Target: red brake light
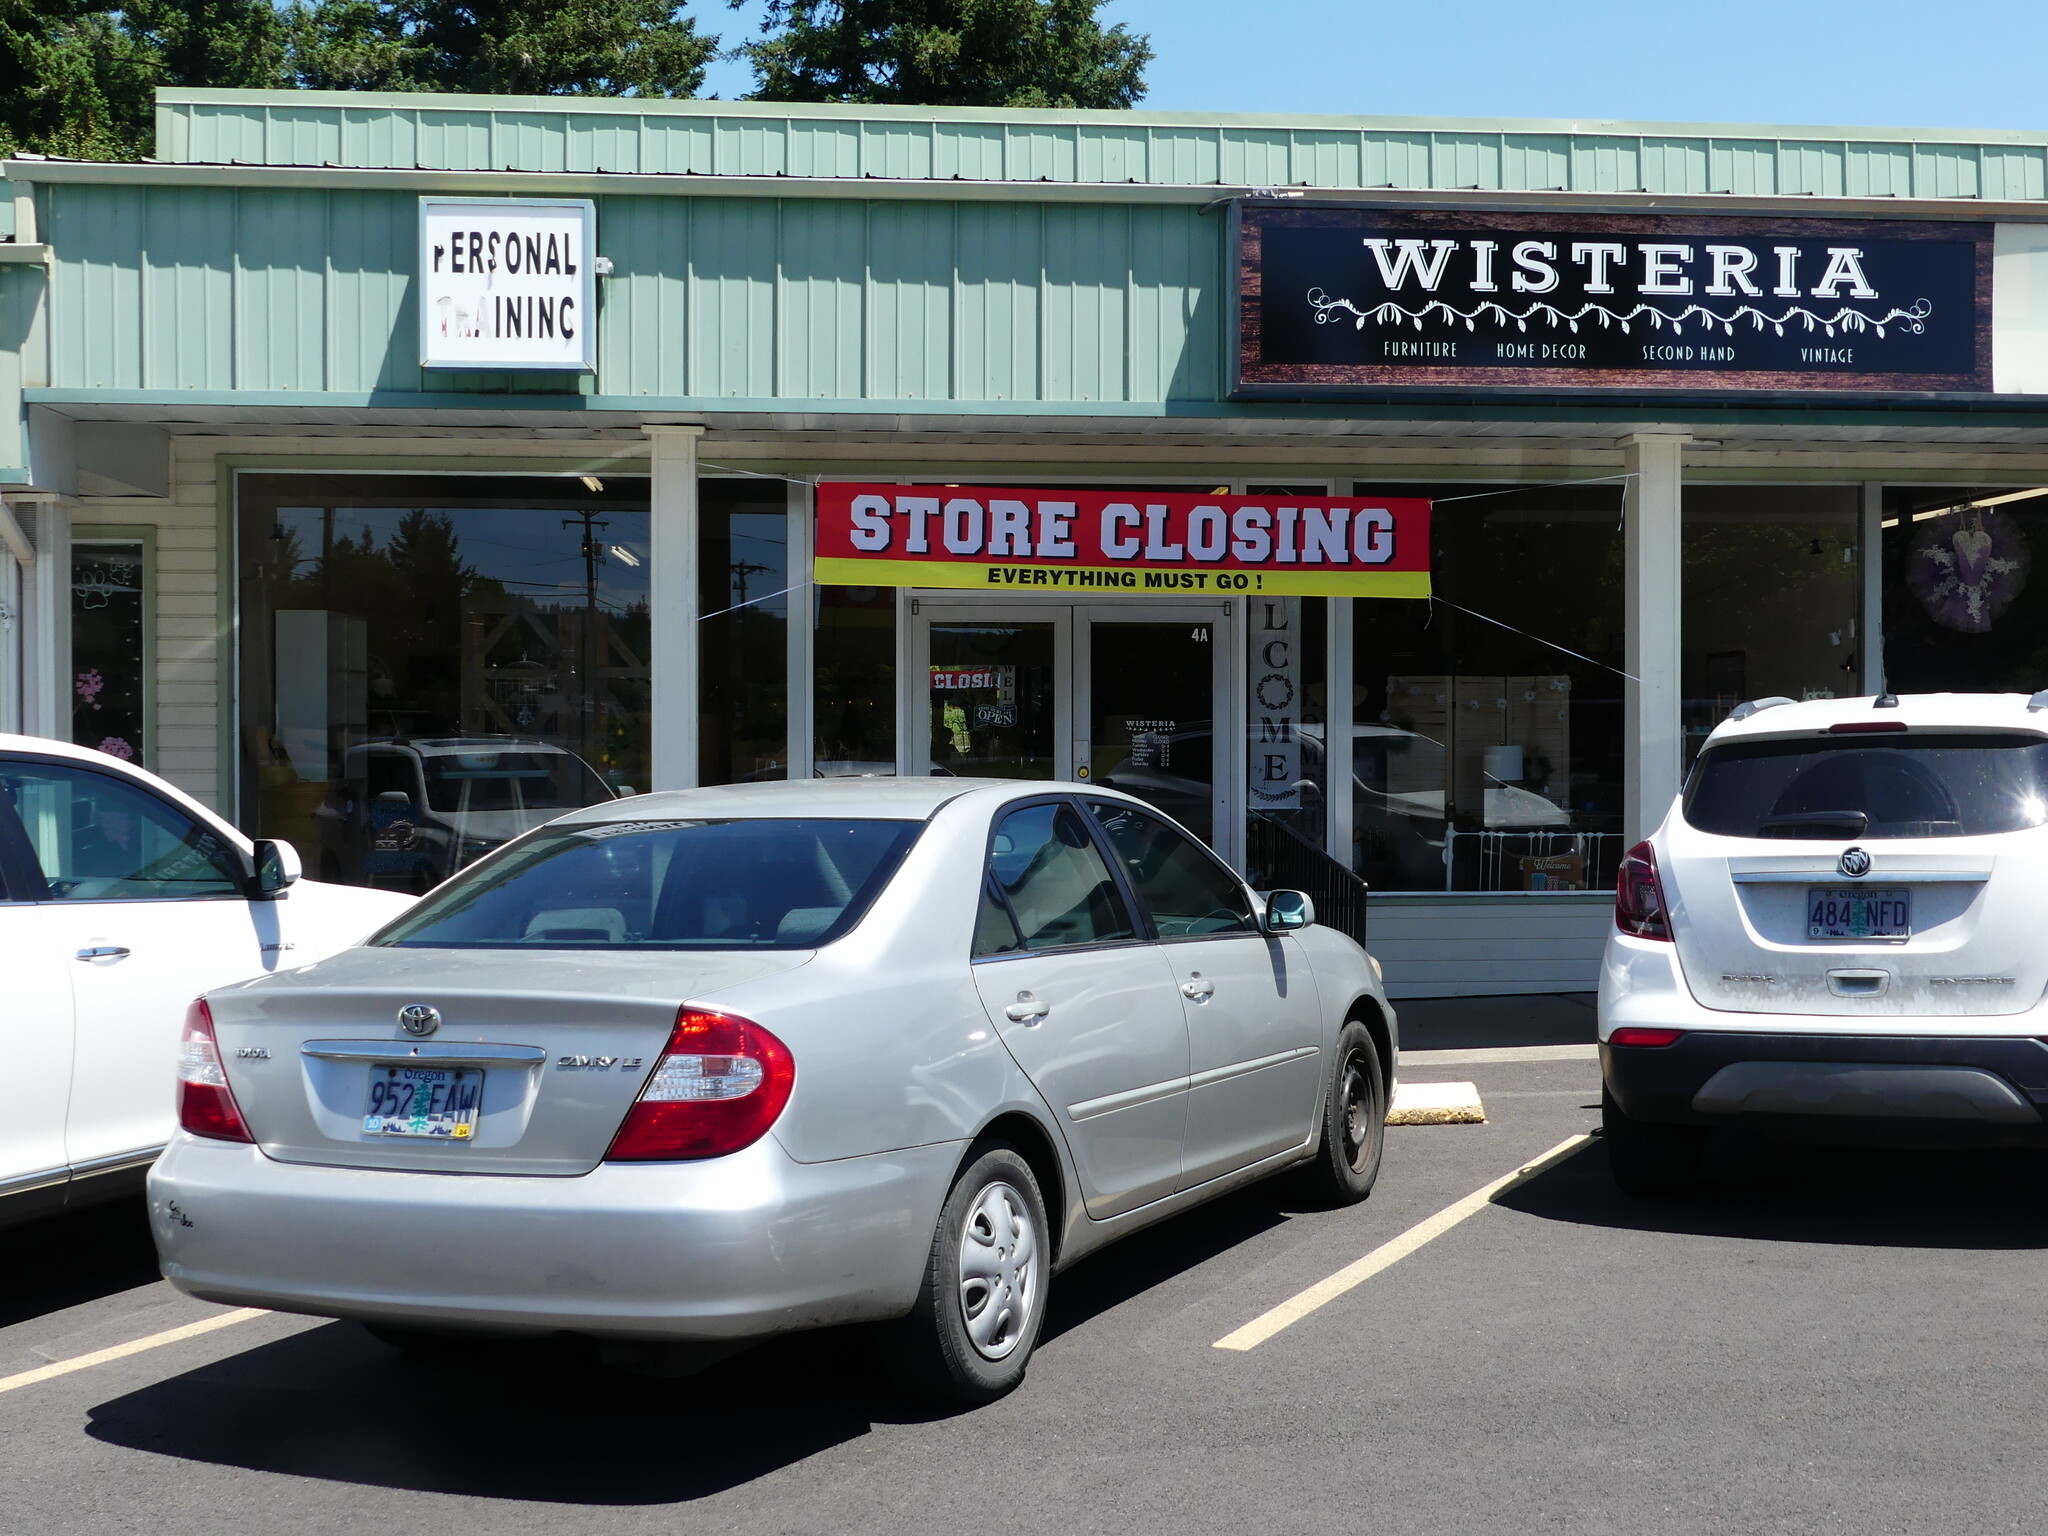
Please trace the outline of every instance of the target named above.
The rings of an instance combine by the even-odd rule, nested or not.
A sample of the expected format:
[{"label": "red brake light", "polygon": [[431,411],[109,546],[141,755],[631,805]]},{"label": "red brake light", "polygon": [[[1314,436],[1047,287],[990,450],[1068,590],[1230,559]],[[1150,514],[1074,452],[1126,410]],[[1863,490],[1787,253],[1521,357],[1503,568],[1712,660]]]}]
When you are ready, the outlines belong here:
[{"label": "red brake light", "polygon": [[1610,1046],[1635,1047],[1665,1047],[1675,1043],[1685,1034],[1682,1030],[1671,1028],[1632,1026],[1625,1026],[1614,1029],[1607,1042]]},{"label": "red brake light", "polygon": [[1667,941],[1673,939],[1652,845],[1643,841],[1630,850],[1621,860],[1617,885],[1615,920],[1620,931],[1635,937]]},{"label": "red brake light", "polygon": [[193,1002],[187,1011],[181,1043],[178,1071],[178,1116],[181,1127],[193,1135],[245,1143],[253,1140],[239,1110],[226,1077],[208,1005],[203,998]]},{"label": "red brake light", "polygon": [[607,1154],[607,1160],[679,1160],[723,1156],[749,1146],[766,1133],[785,1107],[794,1083],[794,1059],[782,1042],[760,1025],[734,1015],[686,1007],[679,1014],[666,1048],[621,1126]]},{"label": "red brake light", "polygon": [[1899,721],[1853,721],[1834,724],[1827,728],[1827,734],[1859,734],[1904,732],[1908,730],[1907,724]]}]

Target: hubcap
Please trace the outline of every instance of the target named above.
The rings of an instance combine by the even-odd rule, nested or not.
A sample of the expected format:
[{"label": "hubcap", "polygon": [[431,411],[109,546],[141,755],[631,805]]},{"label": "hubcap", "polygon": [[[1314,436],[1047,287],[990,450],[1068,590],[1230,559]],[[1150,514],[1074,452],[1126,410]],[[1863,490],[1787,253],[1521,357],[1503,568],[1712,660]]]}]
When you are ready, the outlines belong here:
[{"label": "hubcap", "polygon": [[1346,1062],[1343,1081],[1344,1131],[1344,1147],[1347,1163],[1354,1172],[1363,1172],[1374,1133],[1372,1095],[1368,1076],[1355,1055]]},{"label": "hubcap", "polygon": [[982,1189],[964,1221],[958,1263],[960,1305],[969,1337],[982,1357],[999,1361],[1014,1351],[1032,1314],[1039,1278],[1038,1239],[1026,1202],[1012,1185],[997,1181]]}]

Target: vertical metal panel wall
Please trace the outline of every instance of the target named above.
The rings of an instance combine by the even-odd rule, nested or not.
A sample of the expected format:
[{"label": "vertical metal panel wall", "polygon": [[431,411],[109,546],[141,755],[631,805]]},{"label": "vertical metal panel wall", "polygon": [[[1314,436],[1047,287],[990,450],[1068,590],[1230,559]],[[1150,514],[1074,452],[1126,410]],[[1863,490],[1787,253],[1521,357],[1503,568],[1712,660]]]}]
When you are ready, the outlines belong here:
[{"label": "vertical metal panel wall", "polygon": [[[1217,397],[1222,381],[1220,298],[1223,221],[1194,207],[622,196],[599,201],[599,248],[615,265],[603,288],[600,378],[579,387],[605,395],[764,400],[1158,401]],[[57,265],[51,286],[51,383],[58,388],[357,393],[560,391],[580,386],[564,376],[421,371],[413,293],[417,201],[408,193],[64,185],[47,189]]]}]

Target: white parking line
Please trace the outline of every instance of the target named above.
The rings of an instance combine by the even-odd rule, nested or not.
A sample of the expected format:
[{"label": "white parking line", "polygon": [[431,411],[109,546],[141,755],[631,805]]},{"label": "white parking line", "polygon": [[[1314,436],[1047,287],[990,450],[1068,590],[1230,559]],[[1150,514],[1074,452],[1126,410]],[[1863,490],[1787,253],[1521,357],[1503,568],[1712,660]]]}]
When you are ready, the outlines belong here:
[{"label": "white parking line", "polygon": [[241,1308],[129,1342],[0,1378],[0,1395],[9,1392],[206,1334],[255,1318],[270,1315],[266,1309]]},{"label": "white parking line", "polygon": [[1400,1054],[1400,1065],[1420,1068],[1564,1061],[1593,1061],[1598,1059],[1598,1045],[1589,1043],[1557,1045],[1435,1050],[1403,1050]]},{"label": "white parking line", "polygon": [[1483,1210],[1500,1195],[1549,1168],[1589,1141],[1587,1133],[1569,1137],[1535,1160],[1465,1196],[1357,1260],[1215,1342],[1214,1349],[1249,1351],[1366,1281]]}]

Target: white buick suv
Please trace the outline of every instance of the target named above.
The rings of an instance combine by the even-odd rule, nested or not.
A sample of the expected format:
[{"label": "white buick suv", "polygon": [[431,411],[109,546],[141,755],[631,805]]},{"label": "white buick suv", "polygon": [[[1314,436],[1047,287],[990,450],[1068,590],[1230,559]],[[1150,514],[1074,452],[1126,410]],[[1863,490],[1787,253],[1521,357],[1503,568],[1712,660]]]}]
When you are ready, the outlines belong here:
[{"label": "white buick suv", "polygon": [[1617,888],[1616,929],[1605,950],[1598,1007],[1605,1139],[1617,1184],[1630,1195],[1676,1194],[1696,1179],[1704,1139],[1714,1126],[1742,1125],[1777,1139],[1903,1144],[2040,1144],[2048,1141],[2048,947],[2038,923],[2048,896],[2048,691],[2034,696],[1945,694],[1797,702],[1776,698],[1744,704],[1709,736],[1675,807],[1652,837],[1625,855]]}]

